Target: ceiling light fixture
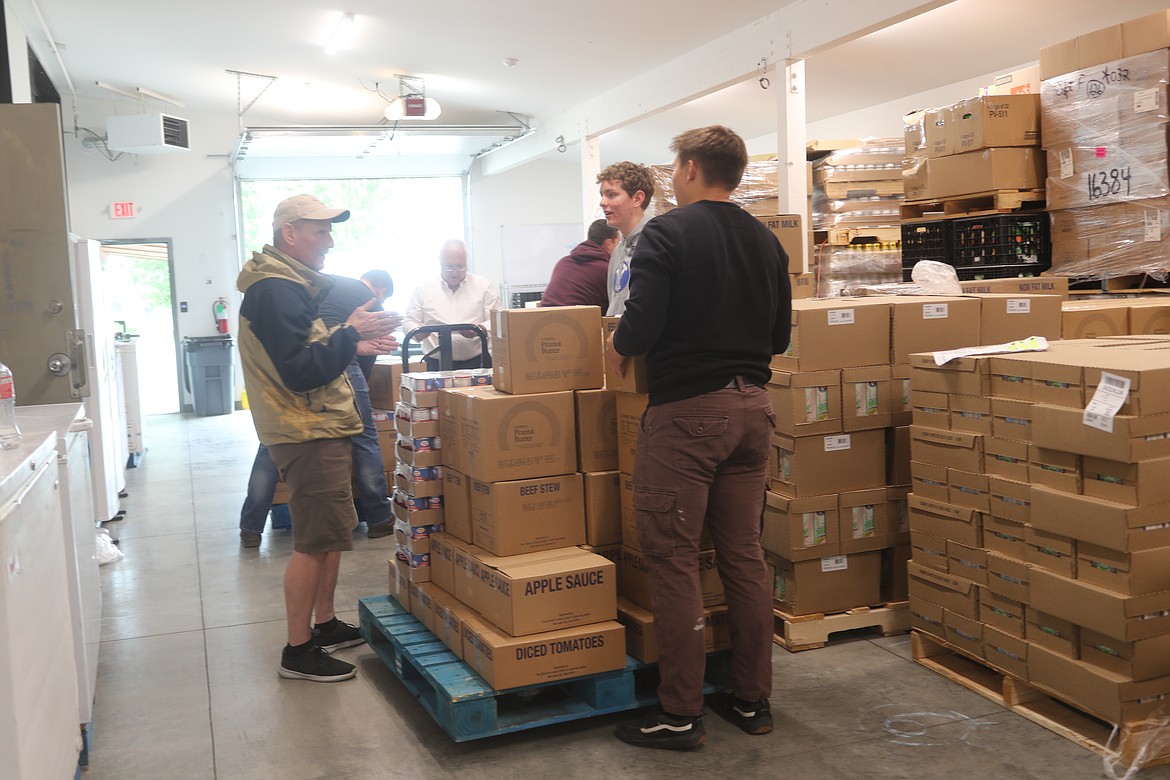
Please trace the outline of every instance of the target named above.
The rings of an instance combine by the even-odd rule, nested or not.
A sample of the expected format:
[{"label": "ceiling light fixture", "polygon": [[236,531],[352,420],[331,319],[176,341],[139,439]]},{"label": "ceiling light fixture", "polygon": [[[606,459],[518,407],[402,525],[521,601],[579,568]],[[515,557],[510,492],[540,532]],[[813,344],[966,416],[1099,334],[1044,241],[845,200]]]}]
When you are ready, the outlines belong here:
[{"label": "ceiling light fixture", "polygon": [[332,32],[325,43],[324,50],[327,55],[332,55],[348,45],[353,33],[355,18],[353,13],[345,12],[337,22]]}]

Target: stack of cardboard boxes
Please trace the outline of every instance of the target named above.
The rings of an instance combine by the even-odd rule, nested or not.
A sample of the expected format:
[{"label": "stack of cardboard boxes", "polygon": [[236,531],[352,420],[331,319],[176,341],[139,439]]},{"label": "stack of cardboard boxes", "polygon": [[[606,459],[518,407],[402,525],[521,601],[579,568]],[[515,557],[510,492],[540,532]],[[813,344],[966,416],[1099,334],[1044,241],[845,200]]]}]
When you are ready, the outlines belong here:
[{"label": "stack of cardboard boxes", "polygon": [[1044,143],[1048,158],[1048,205],[1052,211],[1053,266],[1068,276],[1100,277],[1165,270],[1170,227],[1170,183],[1167,166],[1167,85],[1170,75],[1170,12],[1161,12],[1081,36],[1040,50]]},{"label": "stack of cardboard boxes", "polygon": [[1112,723],[1129,723],[1146,717],[1170,695],[1170,537],[1164,521],[1170,505],[1170,400],[1170,341],[1153,337],[1057,341],[1046,352],[966,358],[937,367],[928,355],[915,355],[912,375],[915,428],[912,466],[910,596],[913,626],[1011,676],[1024,680]]},{"label": "stack of cardboard boxes", "polygon": [[[645,662],[658,661],[658,642],[654,631],[649,572],[637,534],[635,507],[637,502],[632,479],[642,415],[649,403],[644,357],[635,357],[628,362],[625,375],[620,377],[606,370],[606,388],[616,396],[617,438],[617,461],[620,485],[620,550],[621,597],[619,601],[619,620],[626,626],[629,655]],[[705,529],[701,540],[700,577],[706,625],[705,634],[707,652],[730,648],[730,632],[722,583],[718,576],[716,555],[708,533]],[[621,318],[607,317],[603,320],[606,337],[617,328]]]},{"label": "stack of cardboard boxes", "polygon": [[[587,477],[580,473],[575,392],[582,391],[586,429],[597,424],[597,391],[602,385],[600,314],[596,307],[503,310],[493,313],[493,386],[448,387],[437,391],[446,531],[429,536],[431,580],[410,590],[410,610],[449,647],[498,690],[623,668],[625,661],[624,629],[615,621],[617,588],[614,562],[579,547],[586,542]],[[608,515],[616,514],[616,494],[610,486]],[[584,463],[596,466],[596,451]]]},{"label": "stack of cardboard boxes", "polygon": [[[778,422],[770,489],[764,520],[764,544],[777,569],[775,595],[782,611],[796,615],[838,611],[906,598],[905,563],[909,555],[907,513],[911,440],[922,432],[910,427],[910,355],[927,350],[956,349],[1038,335],[1060,338],[1060,300],[1054,296],[986,295],[955,297],[912,296],[795,301],[790,349],[773,360],[773,378],[769,387]],[[983,414],[977,403],[972,415]]]}]

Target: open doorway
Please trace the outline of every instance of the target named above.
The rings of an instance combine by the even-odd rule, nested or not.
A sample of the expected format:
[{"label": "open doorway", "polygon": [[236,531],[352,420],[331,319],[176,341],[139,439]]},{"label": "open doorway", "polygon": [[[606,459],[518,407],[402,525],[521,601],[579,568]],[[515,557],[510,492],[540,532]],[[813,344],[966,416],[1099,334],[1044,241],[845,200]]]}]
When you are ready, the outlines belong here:
[{"label": "open doorway", "polygon": [[173,303],[174,299],[173,267],[170,241],[165,239],[149,240],[114,240],[102,242],[102,268],[106,291],[119,339],[135,341],[139,371],[138,377],[143,414],[148,415],[180,412],[179,391],[177,325]]}]

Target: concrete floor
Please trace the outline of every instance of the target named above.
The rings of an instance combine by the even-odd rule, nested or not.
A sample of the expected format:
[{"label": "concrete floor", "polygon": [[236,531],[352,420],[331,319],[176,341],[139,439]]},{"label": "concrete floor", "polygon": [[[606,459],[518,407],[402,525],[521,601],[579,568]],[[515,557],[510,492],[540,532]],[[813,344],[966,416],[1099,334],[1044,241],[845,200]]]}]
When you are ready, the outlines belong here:
[{"label": "concrete floor", "polygon": [[[126,557],[102,568],[104,615],[91,760],[86,776],[92,780],[368,778],[619,778],[672,778],[722,775],[731,778],[1102,778],[1102,759],[913,663],[909,637],[834,639],[827,648],[791,654],[778,647],[774,651],[776,733],[761,737],[747,736],[712,714],[704,719],[710,738],[701,749],[683,754],[632,748],[616,741],[610,732],[623,715],[612,715],[462,744],[453,743],[370,649],[364,646],[340,652],[359,667],[358,679],[333,685],[283,680],[275,673],[284,636],[282,576],[291,541],[288,531],[266,532],[259,550],[242,550],[238,540],[238,514],[256,444],[248,412],[218,417],[155,416],[146,418],[147,453],[138,468],[128,471],[127,519],[109,525]],[[359,531],[353,552],[344,554],[338,594],[339,615],[355,623],[358,597],[385,593],[391,539],[368,540]],[[1140,776],[1170,778],[1165,766]]]}]

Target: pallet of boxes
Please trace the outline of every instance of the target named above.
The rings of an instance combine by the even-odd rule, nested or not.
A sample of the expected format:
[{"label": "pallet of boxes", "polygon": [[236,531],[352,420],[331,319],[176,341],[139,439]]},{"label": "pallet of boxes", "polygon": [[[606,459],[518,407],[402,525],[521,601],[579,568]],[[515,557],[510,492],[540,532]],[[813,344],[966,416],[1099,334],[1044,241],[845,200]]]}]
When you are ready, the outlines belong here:
[{"label": "pallet of boxes", "polygon": [[1049,219],[1045,207],[1045,159],[1041,144],[1040,95],[1036,94],[982,95],[946,106],[918,111],[904,117],[906,158],[903,174],[906,201],[902,204],[901,244],[904,279],[908,281],[914,265],[924,259],[952,265],[960,281],[990,280],[1038,276],[1050,267]]},{"label": "pallet of boxes", "polygon": [[[1051,295],[986,295],[952,296],[885,296],[794,301],[790,350],[775,357],[769,391],[778,420],[762,541],[776,568],[777,642],[791,649],[821,647],[837,631],[877,626],[884,634],[899,633],[909,627],[906,572],[910,554],[908,514],[912,476],[910,452],[917,431],[910,426],[913,410],[910,392],[911,355],[926,350],[946,350],[1013,340],[1027,334],[1059,339],[1061,324],[1060,299]],[[969,399],[961,414],[989,418],[986,396]]]}]

